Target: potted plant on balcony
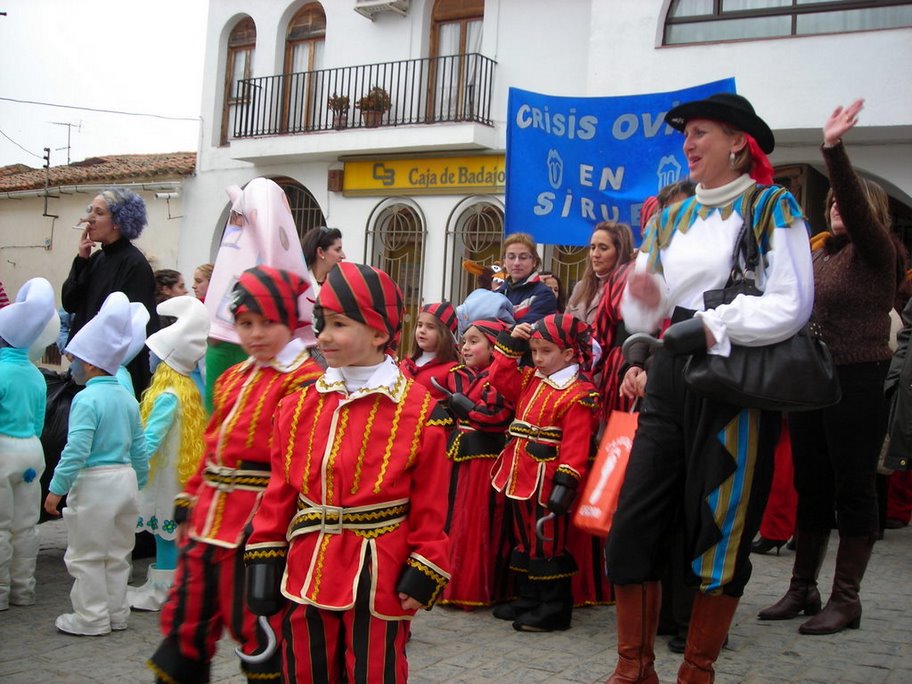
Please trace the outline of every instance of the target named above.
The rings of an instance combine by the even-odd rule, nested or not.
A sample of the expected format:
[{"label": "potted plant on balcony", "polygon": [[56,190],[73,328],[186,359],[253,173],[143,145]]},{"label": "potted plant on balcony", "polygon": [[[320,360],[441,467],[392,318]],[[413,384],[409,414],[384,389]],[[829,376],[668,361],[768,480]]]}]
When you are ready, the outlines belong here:
[{"label": "potted plant on balcony", "polygon": [[361,110],[362,119],[366,127],[376,127],[380,125],[383,116],[391,107],[391,101],[388,92],[383,88],[379,86],[374,86],[362,97],[357,102],[355,106]]},{"label": "potted plant on balcony", "polygon": [[328,99],[327,104],[329,108],[333,113],[333,128],[337,130],[341,130],[347,127],[348,113],[350,106],[350,98],[346,95],[338,95],[334,93]]}]

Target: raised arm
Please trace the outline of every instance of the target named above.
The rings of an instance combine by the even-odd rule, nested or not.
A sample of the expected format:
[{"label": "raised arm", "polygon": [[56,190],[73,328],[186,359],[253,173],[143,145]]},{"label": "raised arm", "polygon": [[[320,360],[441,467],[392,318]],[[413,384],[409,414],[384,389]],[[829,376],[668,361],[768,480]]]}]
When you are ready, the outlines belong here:
[{"label": "raised arm", "polygon": [[880,221],[870,204],[862,182],[852,167],[841,138],[857,124],[859,114],[865,102],[860,98],[847,107],[838,106],[828,118],[823,127],[824,141],[822,151],[835,201],[844,226],[859,256],[870,264],[877,266],[891,264],[895,258],[895,251],[886,226]]}]

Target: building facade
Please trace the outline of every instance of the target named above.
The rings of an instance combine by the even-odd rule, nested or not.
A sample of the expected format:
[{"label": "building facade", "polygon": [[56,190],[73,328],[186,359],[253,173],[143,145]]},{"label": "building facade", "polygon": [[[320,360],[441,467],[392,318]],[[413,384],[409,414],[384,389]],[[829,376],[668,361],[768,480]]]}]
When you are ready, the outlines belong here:
[{"label": "building facade", "polygon": [[[143,197],[147,210],[148,226],[134,244],[145,254],[154,269],[178,267],[178,253],[181,231],[190,229],[182,221],[181,198],[183,183],[194,174],[196,154],[191,152],[160,154],[113,155],[89,158],[79,162],[43,169],[33,169],[21,164],[0,168],[0,278],[10,297],[14,296],[23,283],[32,277],[43,276],[51,282],[59,299],[62,284],[68,275],[78,247],[83,226],[73,229],[86,213],[86,207],[98,193],[113,185],[128,187]],[[186,273],[192,276],[193,266]]]},{"label": "building facade", "polygon": [[[461,266],[462,259],[490,262],[500,255],[504,209],[507,91],[512,86],[554,95],[603,96],[668,91],[732,76],[776,134],[777,147],[771,158],[779,181],[790,185],[815,227],[822,228],[822,205],[827,185],[820,154],[821,126],[832,108],[863,96],[868,104],[848,144],[855,167],[887,188],[899,231],[912,232],[912,81],[899,75],[902,65],[912,64],[912,2],[796,2],[776,0],[562,0],[257,0],[218,0],[209,6],[198,174],[185,182],[179,268],[185,272],[213,257],[229,213],[225,187],[265,175],[285,186],[301,233],[319,224],[341,228],[348,258],[386,268],[401,285],[412,311],[422,302],[461,300],[475,284]],[[578,277],[586,249],[542,245],[545,267],[560,273],[568,285]]]}]

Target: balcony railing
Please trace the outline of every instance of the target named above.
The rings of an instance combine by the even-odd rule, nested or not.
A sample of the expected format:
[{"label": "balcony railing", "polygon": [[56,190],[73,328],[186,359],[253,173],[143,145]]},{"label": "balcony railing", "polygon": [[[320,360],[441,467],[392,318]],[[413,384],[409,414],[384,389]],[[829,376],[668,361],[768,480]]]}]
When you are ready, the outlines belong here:
[{"label": "balcony railing", "polygon": [[[270,76],[236,81],[235,97],[229,103],[230,129],[234,138],[244,138],[303,133],[336,129],[450,122],[475,122],[491,126],[492,91],[495,61],[476,53],[409,60]],[[377,86],[389,94],[390,109],[377,115],[357,107],[358,101]],[[334,111],[328,104],[329,97],[348,97],[350,108],[346,111]]]}]

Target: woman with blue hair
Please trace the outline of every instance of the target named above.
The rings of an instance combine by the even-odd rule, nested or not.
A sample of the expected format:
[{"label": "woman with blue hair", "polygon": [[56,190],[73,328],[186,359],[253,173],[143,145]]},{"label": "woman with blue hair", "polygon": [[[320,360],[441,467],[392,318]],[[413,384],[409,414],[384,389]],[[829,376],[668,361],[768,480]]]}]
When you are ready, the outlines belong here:
[{"label": "woman with blue hair", "polygon": [[[158,330],[158,319],[155,314],[155,282],[152,269],[144,255],[132,243],[141,233],[147,223],[145,203],[140,196],[126,188],[112,187],[97,195],[88,207],[77,253],[68,276],[62,287],[62,303],[65,310],[74,314],[69,331],[69,340],[90,320],[95,316],[110,293],[121,290],[130,301],[142,303],[151,313],[146,335],[150,335]],[[147,352],[144,348],[128,366],[137,398],[146,389],[151,378]],[[101,249],[93,252],[96,243],[100,243]]]}]

